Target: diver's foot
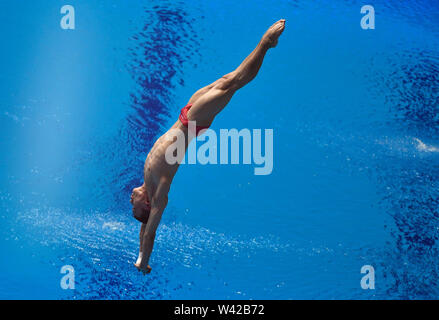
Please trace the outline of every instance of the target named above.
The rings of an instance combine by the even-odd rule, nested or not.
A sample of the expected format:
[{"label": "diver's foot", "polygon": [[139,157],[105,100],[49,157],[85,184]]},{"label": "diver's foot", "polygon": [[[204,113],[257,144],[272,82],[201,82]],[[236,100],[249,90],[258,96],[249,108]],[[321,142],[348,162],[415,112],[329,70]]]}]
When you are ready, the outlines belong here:
[{"label": "diver's foot", "polygon": [[269,48],[273,48],[277,45],[279,36],[281,35],[285,28],[285,19],[281,19],[275,23],[267,30],[262,39],[262,42],[266,44]]},{"label": "diver's foot", "polygon": [[135,262],[137,263],[134,263],[134,265],[137,269],[139,271],[143,273],[143,275],[147,274],[151,272],[152,268],[148,265],[145,267],[144,267],[139,263]]}]

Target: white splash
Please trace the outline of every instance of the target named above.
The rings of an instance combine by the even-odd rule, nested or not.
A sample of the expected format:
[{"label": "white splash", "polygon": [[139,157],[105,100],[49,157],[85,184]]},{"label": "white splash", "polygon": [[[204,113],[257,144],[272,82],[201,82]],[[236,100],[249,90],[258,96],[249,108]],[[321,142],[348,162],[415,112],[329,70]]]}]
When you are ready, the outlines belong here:
[{"label": "white splash", "polygon": [[419,139],[418,138],[414,138],[414,139],[417,143],[417,145],[416,147],[418,151],[427,152],[439,152],[439,147],[429,146],[424,143]]},{"label": "white splash", "polygon": [[113,230],[123,230],[125,226],[123,223],[119,222],[104,222],[102,227],[105,229],[106,228]]}]

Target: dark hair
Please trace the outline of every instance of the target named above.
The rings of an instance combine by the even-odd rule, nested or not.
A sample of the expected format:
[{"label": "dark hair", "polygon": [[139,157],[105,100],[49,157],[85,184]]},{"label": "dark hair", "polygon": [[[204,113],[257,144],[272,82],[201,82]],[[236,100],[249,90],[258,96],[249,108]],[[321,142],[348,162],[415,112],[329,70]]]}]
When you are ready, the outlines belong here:
[{"label": "dark hair", "polygon": [[[147,208],[143,208],[135,210],[134,209],[133,216],[134,218],[140,222],[145,223],[147,223],[150,213],[150,209],[149,207]],[[141,210],[141,214],[140,216],[135,213],[139,211]]]}]

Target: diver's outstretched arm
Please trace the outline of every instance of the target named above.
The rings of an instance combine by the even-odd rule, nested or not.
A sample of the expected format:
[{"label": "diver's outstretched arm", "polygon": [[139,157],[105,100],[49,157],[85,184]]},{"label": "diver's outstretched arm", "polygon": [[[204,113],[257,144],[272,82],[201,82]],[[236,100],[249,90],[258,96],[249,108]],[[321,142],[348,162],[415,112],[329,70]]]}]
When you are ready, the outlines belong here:
[{"label": "diver's outstretched arm", "polygon": [[140,261],[136,262],[135,266],[141,271],[145,274],[150,272],[151,268],[148,264],[154,244],[155,239],[156,235],[156,231],[160,222],[162,215],[167,205],[168,199],[168,195],[170,187],[170,182],[166,179],[162,179],[159,185],[155,194],[151,200],[151,209],[149,217],[143,233],[143,237],[141,240],[141,254]]},{"label": "diver's outstretched arm", "polygon": [[140,265],[140,263],[142,259],[143,254],[142,251],[143,243],[144,233],[146,225],[146,223],[142,223],[141,226],[139,234],[139,253],[137,261],[136,261],[135,265]]}]

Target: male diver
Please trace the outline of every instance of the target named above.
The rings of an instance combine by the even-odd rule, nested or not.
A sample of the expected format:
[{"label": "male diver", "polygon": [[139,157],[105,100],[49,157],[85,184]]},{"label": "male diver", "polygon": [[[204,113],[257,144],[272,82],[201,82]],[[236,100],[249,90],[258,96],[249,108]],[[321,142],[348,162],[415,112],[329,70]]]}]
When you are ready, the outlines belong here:
[{"label": "male diver", "polygon": [[[285,20],[282,19],[272,25],[265,33],[257,46],[236,70],[223,76],[211,84],[195,92],[187,104],[181,111],[179,118],[170,129],[156,141],[146,159],[144,167],[144,182],[142,186],[133,189],[130,201],[133,207],[133,216],[142,223],[140,231],[140,246],[138,258],[134,266],[145,274],[150,272],[151,268],[148,264],[153,247],[156,231],[168,201],[168,195],[172,181],[179,166],[179,162],[170,165],[166,159],[166,151],[169,146],[174,143],[174,130],[180,130],[185,138],[185,146],[186,150],[192,138],[201,133],[203,129],[209,128],[215,117],[228,104],[235,92],[255,78],[261,66],[268,49],[275,47],[285,27]],[[188,134],[190,126],[188,126],[189,121],[196,123],[195,132]]]}]

